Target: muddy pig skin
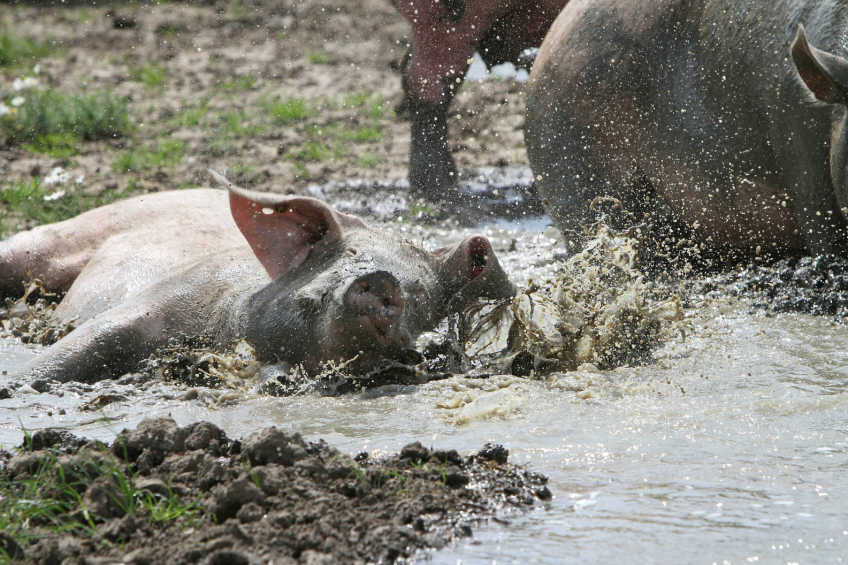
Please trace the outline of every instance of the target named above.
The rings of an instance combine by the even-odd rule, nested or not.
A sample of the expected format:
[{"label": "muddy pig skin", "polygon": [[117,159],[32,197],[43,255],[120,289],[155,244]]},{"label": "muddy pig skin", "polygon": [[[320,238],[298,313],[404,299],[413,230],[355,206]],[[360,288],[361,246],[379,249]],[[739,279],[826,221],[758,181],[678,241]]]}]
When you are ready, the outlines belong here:
[{"label": "muddy pig skin", "polygon": [[202,189],[157,193],[111,204],[57,224],[43,226],[0,242],[0,295],[20,294],[28,267],[49,291],[67,293],[54,314],[61,323],[76,319],[78,327],[23,368],[21,377],[91,382],[128,372],[178,333],[210,335],[223,344],[245,337],[263,361],[300,363],[314,372],[322,361],[357,359],[349,367],[365,372],[387,358],[395,358],[414,346],[415,337],[434,326],[451,309],[477,297],[504,298],[515,293],[485,237],[471,235],[458,244],[429,253],[407,241],[371,228],[358,218],[342,214],[315,199],[249,192],[219,179],[229,190]]},{"label": "muddy pig skin", "polygon": [[518,62],[523,51],[540,45],[547,31],[567,0],[394,0],[396,6],[412,27],[413,41],[403,66],[403,85],[405,93],[405,105],[409,109],[412,123],[409,174],[410,186],[419,193],[438,200],[457,180],[457,168],[449,150],[447,119],[449,105],[467,71],[475,51],[479,51],[488,66],[511,62]]},{"label": "muddy pig skin", "polygon": [[572,231],[595,217],[590,205],[596,197],[615,197],[641,222],[646,214],[655,214],[659,225],[682,227],[673,237],[690,238],[703,246],[724,247],[744,255],[758,255],[764,251],[846,254],[846,216],[848,201],[846,104],[848,100],[848,0],[572,0],[561,13],[543,43],[531,74],[525,135],[529,160],[538,179],[537,186],[559,228]]}]

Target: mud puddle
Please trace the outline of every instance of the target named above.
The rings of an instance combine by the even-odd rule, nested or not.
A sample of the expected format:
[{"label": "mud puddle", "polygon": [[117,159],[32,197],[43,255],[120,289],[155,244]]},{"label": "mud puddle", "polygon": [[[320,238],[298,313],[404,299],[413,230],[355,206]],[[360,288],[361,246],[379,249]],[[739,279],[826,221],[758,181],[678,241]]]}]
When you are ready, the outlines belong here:
[{"label": "mud puddle", "polygon": [[[848,503],[848,443],[842,423],[848,400],[848,329],[824,316],[773,312],[754,306],[757,295],[733,290],[748,277],[700,279],[684,289],[651,288],[652,281],[629,271],[624,235],[613,234],[567,259],[561,252],[566,244],[556,230],[522,230],[491,223],[480,228],[491,239],[502,264],[534,308],[527,327],[539,329],[542,337],[522,358],[526,376],[491,370],[482,348],[468,353],[468,371],[433,382],[388,385],[333,397],[314,396],[271,397],[254,392],[246,382],[220,388],[137,375],[86,387],[43,383],[44,391],[13,391],[14,396],[1,401],[0,441],[6,446],[20,443],[21,424],[32,430],[51,426],[112,444],[118,429],[135,427],[146,416],[173,416],[182,425],[202,420],[213,422],[231,437],[245,437],[272,424],[314,441],[321,437],[350,457],[364,451],[373,459],[398,452],[410,442],[451,446],[465,457],[487,442],[503,444],[516,462],[549,476],[552,500],[507,525],[492,521],[475,528],[472,538],[458,539],[429,557],[435,563],[560,563],[564,557],[591,563],[610,562],[837,562],[848,551],[848,534],[844,534],[844,509]],[[628,311],[614,304],[634,291],[646,313],[679,291],[680,321],[649,348],[650,356],[607,365],[602,357],[545,372],[543,365],[557,358],[557,348],[573,348],[545,322],[549,316],[578,312],[565,297],[596,315],[585,334],[600,342],[601,328],[633,333]],[[475,231],[450,222],[376,221],[433,249]],[[15,359],[27,354],[21,345],[3,345]],[[781,291],[802,293],[804,286],[785,283]],[[792,264],[792,273],[813,265],[803,260]],[[497,340],[490,340],[494,351],[504,352]],[[566,334],[578,342],[584,334]]]},{"label": "mud puddle", "polygon": [[519,223],[524,227],[529,223],[539,223],[542,229],[552,224],[535,192],[533,175],[529,166],[495,166],[463,169],[458,185],[455,189],[455,197],[441,203],[430,202],[409,194],[409,182],[405,179],[389,180],[361,180],[331,181],[322,185],[311,184],[306,188],[309,195],[332,203],[341,211],[381,222],[414,222],[428,224],[454,225],[465,228],[481,227],[491,223],[503,226]]}]

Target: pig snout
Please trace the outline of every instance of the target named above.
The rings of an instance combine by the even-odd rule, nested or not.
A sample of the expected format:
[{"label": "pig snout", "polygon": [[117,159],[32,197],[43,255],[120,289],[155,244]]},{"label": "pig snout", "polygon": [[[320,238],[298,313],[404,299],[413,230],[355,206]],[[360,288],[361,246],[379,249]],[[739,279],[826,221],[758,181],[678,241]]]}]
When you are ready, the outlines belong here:
[{"label": "pig snout", "polygon": [[378,342],[385,345],[402,337],[396,329],[398,321],[405,308],[400,285],[394,276],[387,272],[375,272],[358,278],[350,285],[345,293],[344,300],[345,306],[353,314],[361,329],[375,337]]}]

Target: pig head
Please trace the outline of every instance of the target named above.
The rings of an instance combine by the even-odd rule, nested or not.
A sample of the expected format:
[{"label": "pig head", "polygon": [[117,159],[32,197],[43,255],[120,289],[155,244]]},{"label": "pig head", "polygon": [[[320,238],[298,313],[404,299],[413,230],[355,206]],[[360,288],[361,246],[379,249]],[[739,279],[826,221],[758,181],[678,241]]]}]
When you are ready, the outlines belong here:
[{"label": "pig head", "polygon": [[567,0],[443,0],[437,3],[430,0],[393,0],[412,28],[413,40],[403,65],[404,108],[409,110],[411,121],[411,142],[409,168],[409,179],[412,190],[438,200],[458,180],[457,169],[449,149],[447,119],[449,105],[468,69],[475,51],[479,51],[488,66],[509,62],[518,63],[523,50],[540,45],[548,29]]},{"label": "pig head", "polygon": [[[478,297],[503,298],[515,293],[485,237],[471,235],[456,245],[430,253],[405,240],[368,227],[361,219],[340,213],[315,199],[256,193],[237,188],[219,176],[229,192],[207,189],[148,195],[98,209],[65,222],[24,233],[0,244],[0,268],[18,275],[25,256],[34,276],[57,283],[51,290],[68,293],[56,313],[61,320],[77,319],[82,324],[23,368],[24,378],[93,381],[126,373],[177,334],[206,334],[224,345],[243,337],[253,345],[262,361],[300,364],[313,373],[326,361],[349,362],[351,371],[367,372],[385,359],[397,358],[413,346],[420,332],[433,328],[448,311]],[[78,256],[68,263],[61,255],[68,237],[79,240]],[[106,216],[117,219],[105,233],[101,228]]]}]

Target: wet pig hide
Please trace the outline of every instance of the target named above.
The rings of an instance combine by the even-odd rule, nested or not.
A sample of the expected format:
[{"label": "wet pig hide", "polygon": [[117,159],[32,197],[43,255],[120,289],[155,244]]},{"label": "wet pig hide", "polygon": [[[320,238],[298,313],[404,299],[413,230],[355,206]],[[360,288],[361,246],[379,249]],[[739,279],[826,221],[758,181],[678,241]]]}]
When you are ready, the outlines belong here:
[{"label": "wet pig hide", "polygon": [[131,370],[177,334],[208,335],[221,345],[243,338],[253,345],[261,361],[285,360],[315,373],[325,361],[348,362],[350,371],[365,372],[387,359],[402,357],[421,332],[433,328],[448,311],[478,297],[505,298],[515,293],[485,237],[471,235],[458,244],[430,253],[401,238],[377,230],[314,199],[252,192],[237,188],[216,174],[227,190],[201,189],[145,195],[96,209],[69,220],[19,234],[0,244],[0,295],[12,295],[31,272],[49,292],[67,293],[54,314],[60,324],[74,319],[78,327],[23,368],[21,377],[90,382],[119,375]]}]

